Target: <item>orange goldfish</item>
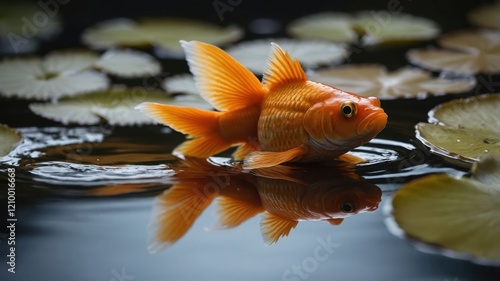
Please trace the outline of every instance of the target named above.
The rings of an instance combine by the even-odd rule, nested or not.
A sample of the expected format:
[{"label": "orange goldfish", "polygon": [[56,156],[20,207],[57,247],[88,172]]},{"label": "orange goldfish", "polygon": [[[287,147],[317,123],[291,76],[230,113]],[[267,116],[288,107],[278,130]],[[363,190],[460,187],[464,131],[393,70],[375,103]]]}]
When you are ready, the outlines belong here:
[{"label": "orange goldfish", "polygon": [[298,61],[292,58],[275,43],[271,43],[271,50],[265,69],[262,83],[251,72],[222,50],[215,46],[197,41],[180,41],[186,53],[187,61],[201,95],[218,111],[209,111],[192,108],[153,103],[141,103],[137,108],[161,123],[187,135],[189,139],[176,148],[175,152],[189,156],[205,158],[223,151],[232,146],[239,146],[233,155],[235,160],[244,160],[244,167],[250,169],[268,167],[287,162],[319,162],[336,158],[374,138],[386,126],[387,116],[376,97],[363,97],[326,85],[308,80]]},{"label": "orange goldfish", "polygon": [[187,158],[176,170],[180,171],[174,176],[176,183],[157,197],[152,222],[153,229],[150,250],[155,251],[174,243],[186,233],[205,209],[217,198],[219,206],[219,220],[217,225],[222,228],[233,228],[262,212],[261,232],[267,244],[276,243],[280,237],[285,236],[301,221],[325,221],[333,225],[339,225],[344,218],[360,212],[370,212],[376,210],[381,199],[381,190],[358,175],[344,167],[314,167],[300,168],[280,165],[268,168],[256,169],[252,174],[240,172],[241,170],[211,165],[204,159]]}]

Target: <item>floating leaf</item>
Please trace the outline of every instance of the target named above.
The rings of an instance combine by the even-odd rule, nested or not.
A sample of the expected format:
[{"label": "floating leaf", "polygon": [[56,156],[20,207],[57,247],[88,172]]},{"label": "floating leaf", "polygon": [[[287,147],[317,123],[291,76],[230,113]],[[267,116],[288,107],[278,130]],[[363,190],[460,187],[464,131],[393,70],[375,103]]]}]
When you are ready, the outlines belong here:
[{"label": "floating leaf", "polygon": [[411,42],[435,38],[439,34],[440,30],[437,24],[431,20],[401,13],[395,14],[385,11],[364,11],[359,13],[354,17],[342,13],[328,12],[324,12],[308,15],[293,21],[288,26],[287,31],[294,36],[300,38],[330,40],[330,41],[354,43],[359,37],[362,45],[375,45]]},{"label": "floating leaf", "polygon": [[476,262],[500,265],[500,203],[500,159],[499,155],[480,160],[473,169],[474,174],[471,179],[465,178],[457,179],[444,174],[432,175],[415,180],[405,185],[395,193],[392,203],[392,212],[395,221],[408,237],[447,249],[440,252],[453,257],[471,259]]},{"label": "floating leaf", "polygon": [[468,18],[470,22],[477,26],[482,27],[489,28],[500,29],[500,0],[495,3],[487,4],[483,4],[483,5],[475,9],[468,14]]},{"label": "floating leaf", "polygon": [[234,26],[222,27],[204,22],[179,18],[148,18],[140,20],[137,23],[131,20],[120,18],[106,21],[86,30],[82,36],[82,41],[93,48],[100,49],[105,49],[118,46],[123,47],[144,47],[155,45],[176,52],[183,51],[178,40],[197,40],[216,45],[221,45],[229,43],[239,39],[243,35],[243,31],[239,28]]},{"label": "floating leaf", "polygon": [[315,39],[328,40],[336,42],[342,42],[351,43],[357,40],[357,34],[353,27],[353,18],[347,14],[332,12],[323,12],[320,13],[308,15],[293,21],[287,26],[287,31],[295,37],[302,39]]},{"label": "floating leaf", "polygon": [[163,90],[164,88],[167,92],[176,93],[183,93],[187,94],[200,95],[195,83],[194,78],[192,74],[182,74],[170,77],[169,77],[164,80],[162,84]]},{"label": "floating leaf", "polygon": [[440,32],[440,27],[433,21],[428,19],[400,13],[396,14],[391,14],[386,11],[366,11],[358,13],[356,20],[356,25],[358,29],[362,31],[363,35],[362,40],[362,45],[373,45],[410,42],[434,39]]},{"label": "floating leaf", "polygon": [[410,50],[407,54],[408,59],[412,63],[432,70],[453,72],[466,74],[487,73],[500,73],[500,31],[479,30],[477,31],[461,31],[443,37],[439,40],[439,44],[445,49],[418,49]]},{"label": "floating leaf", "polygon": [[431,73],[420,69],[405,67],[392,72],[388,72],[384,65],[345,65],[337,68],[314,71],[309,77],[311,80],[319,82],[347,91],[353,92],[360,95],[367,96],[374,96],[383,99],[408,98],[423,98],[430,94],[435,95],[450,93],[462,93],[470,90],[475,86],[476,82],[474,78],[447,79],[441,78],[433,78]]},{"label": "floating leaf", "polygon": [[147,90],[143,88],[125,88],[116,86],[108,91],[100,91],[72,98],[66,98],[62,99],[57,103],[38,103],[30,104],[30,108],[34,113],[49,119],[57,121],[66,124],[72,123],[89,125],[90,124],[98,124],[102,118],[112,125],[118,125],[125,126],[130,125],[153,124],[156,122],[141,112],[134,109],[135,106],[145,101],[197,107],[207,109],[211,108],[206,102],[202,102],[201,99],[184,99],[171,96],[164,92],[156,90]]},{"label": "floating leaf", "polygon": [[2,157],[8,154],[19,145],[22,139],[21,135],[14,129],[10,128],[6,125],[0,124],[0,157]]},{"label": "floating leaf", "polygon": [[430,147],[432,152],[446,157],[451,160],[457,160],[468,162],[473,162],[479,160],[479,157],[485,154],[500,154],[500,129],[498,125],[500,122],[500,117],[497,112],[500,107],[500,96],[497,94],[489,94],[470,98],[454,100],[440,105],[436,107],[429,112],[429,123],[419,123],[416,127],[416,134],[418,139],[427,146]]},{"label": "floating leaf", "polygon": [[0,94],[7,97],[15,96],[27,99],[47,100],[51,99],[56,100],[62,97],[69,97],[90,92],[108,89],[109,79],[103,74],[92,69],[97,68],[115,75],[127,78],[148,75],[156,75],[161,69],[159,62],[146,53],[130,50],[112,49],[101,56],[97,53],[86,50],[66,50],[54,51],[43,58],[24,58],[20,57],[8,58],[0,62]]},{"label": "floating leaf", "polygon": [[339,63],[349,55],[349,53],[344,45],[325,41],[305,41],[290,39],[270,39],[263,39],[243,42],[234,46],[227,48],[227,52],[246,67],[256,74],[262,74],[271,48],[271,41],[279,44],[282,49],[287,51],[291,56],[298,59],[304,68],[315,67],[335,63]]},{"label": "floating leaf", "polygon": [[107,88],[109,82],[107,78],[104,74],[91,70],[83,70],[84,66],[88,64],[88,60],[93,60],[94,56],[90,55],[86,52],[75,51],[71,60],[67,52],[55,53],[48,55],[45,59],[33,58],[9,58],[0,62],[0,94],[7,97],[11,97],[15,96],[27,99],[37,99],[41,100],[56,99],[66,96],[73,96],[84,93],[103,89]]},{"label": "floating leaf", "polygon": [[58,14],[47,14],[37,5],[34,2],[30,3],[15,1],[2,1],[0,12],[0,52],[5,53],[25,53],[34,51],[39,43],[38,39],[48,39],[59,33],[62,29],[62,25]]},{"label": "floating leaf", "polygon": [[134,77],[139,77],[147,75],[152,76],[157,74],[161,71],[161,67],[158,61],[150,55],[146,53],[128,49],[111,49],[104,53],[98,61],[93,66],[106,72],[117,76],[129,78]]}]

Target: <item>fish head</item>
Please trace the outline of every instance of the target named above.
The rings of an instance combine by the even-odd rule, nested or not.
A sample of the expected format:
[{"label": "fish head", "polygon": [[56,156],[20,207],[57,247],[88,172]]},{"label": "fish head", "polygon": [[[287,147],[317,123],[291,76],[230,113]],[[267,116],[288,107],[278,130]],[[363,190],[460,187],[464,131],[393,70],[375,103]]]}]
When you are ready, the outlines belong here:
[{"label": "fish head", "polygon": [[332,97],[311,106],[307,111],[304,117],[304,127],[310,136],[313,143],[329,150],[343,150],[343,153],[353,148],[363,144],[369,141],[385,128],[387,121],[387,115],[381,107],[380,102],[376,97],[364,97],[351,93],[345,92],[335,88],[331,88],[332,93]]},{"label": "fish head", "polygon": [[333,173],[331,174],[337,178],[323,182],[319,182],[310,186],[302,199],[302,207],[310,213],[316,214],[317,217],[322,217],[324,220],[345,218],[361,212],[371,212],[376,210],[381,200],[382,193],[380,188],[375,185],[370,183],[362,178],[354,179],[345,175]]}]

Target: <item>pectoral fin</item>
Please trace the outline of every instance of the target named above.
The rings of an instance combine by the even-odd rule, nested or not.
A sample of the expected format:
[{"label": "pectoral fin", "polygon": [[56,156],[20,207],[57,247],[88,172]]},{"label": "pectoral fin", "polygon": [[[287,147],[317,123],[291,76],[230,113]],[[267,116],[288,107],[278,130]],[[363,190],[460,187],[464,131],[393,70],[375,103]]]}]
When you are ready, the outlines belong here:
[{"label": "pectoral fin", "polygon": [[258,214],[264,211],[263,207],[259,204],[254,204],[251,202],[246,202],[241,200],[235,199],[228,197],[221,197],[219,200],[219,209],[217,213],[220,215],[218,223],[218,226],[222,228],[232,228],[237,226]]},{"label": "pectoral fin", "polygon": [[346,153],[347,154],[340,155],[342,156],[337,157],[337,160],[339,160],[350,163],[354,164],[358,164],[366,162],[366,160],[362,158],[355,155]]},{"label": "pectoral fin", "polygon": [[295,228],[298,223],[298,221],[289,220],[275,215],[268,212],[265,212],[262,219],[261,224],[261,233],[267,246],[276,243],[280,238],[284,236],[288,236],[289,232],[294,228]]},{"label": "pectoral fin", "polygon": [[327,221],[332,225],[340,225],[342,223],[344,219],[342,218],[333,218],[328,220]]},{"label": "pectoral fin", "polygon": [[243,169],[253,169],[269,167],[275,166],[283,163],[288,162],[299,159],[308,152],[307,146],[303,145],[281,152],[257,151],[250,153],[244,160]]}]

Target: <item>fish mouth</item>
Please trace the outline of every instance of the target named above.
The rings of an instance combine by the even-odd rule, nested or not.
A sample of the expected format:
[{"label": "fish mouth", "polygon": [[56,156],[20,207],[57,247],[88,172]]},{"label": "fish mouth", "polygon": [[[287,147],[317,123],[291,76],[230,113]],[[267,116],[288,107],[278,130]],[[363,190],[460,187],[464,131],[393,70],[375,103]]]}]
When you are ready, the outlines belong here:
[{"label": "fish mouth", "polygon": [[371,113],[360,122],[357,128],[357,134],[359,135],[363,135],[371,132],[377,134],[384,129],[387,123],[388,115],[381,109]]}]

